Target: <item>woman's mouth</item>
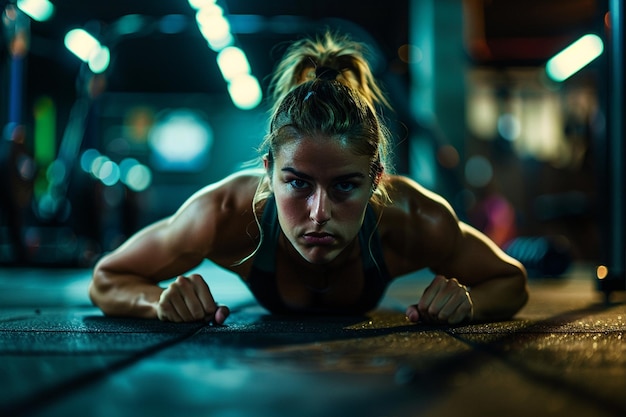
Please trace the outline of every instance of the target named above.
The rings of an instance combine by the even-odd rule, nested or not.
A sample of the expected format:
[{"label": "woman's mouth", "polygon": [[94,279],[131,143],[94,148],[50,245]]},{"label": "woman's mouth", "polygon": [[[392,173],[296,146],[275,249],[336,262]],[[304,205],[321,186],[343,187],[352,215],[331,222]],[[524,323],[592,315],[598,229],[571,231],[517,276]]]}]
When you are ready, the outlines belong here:
[{"label": "woman's mouth", "polygon": [[331,234],[327,233],[313,232],[303,234],[303,238],[306,244],[310,245],[325,246],[334,244],[336,240],[335,236]]}]

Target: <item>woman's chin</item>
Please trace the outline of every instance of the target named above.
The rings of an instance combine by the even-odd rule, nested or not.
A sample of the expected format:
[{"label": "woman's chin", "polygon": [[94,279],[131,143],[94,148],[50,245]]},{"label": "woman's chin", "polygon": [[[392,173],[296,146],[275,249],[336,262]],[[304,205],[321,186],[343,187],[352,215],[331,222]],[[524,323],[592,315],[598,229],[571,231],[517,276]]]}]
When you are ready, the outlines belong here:
[{"label": "woman's chin", "polygon": [[303,248],[300,252],[301,256],[309,263],[315,265],[323,266],[328,264],[335,260],[340,252],[336,250],[330,250],[327,248],[319,247],[309,248]]}]

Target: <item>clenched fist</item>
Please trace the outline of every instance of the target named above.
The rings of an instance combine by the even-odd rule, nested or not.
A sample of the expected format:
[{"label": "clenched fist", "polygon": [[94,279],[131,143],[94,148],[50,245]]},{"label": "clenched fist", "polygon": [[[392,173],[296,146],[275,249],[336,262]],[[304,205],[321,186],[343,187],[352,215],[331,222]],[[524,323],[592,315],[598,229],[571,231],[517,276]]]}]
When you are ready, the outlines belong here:
[{"label": "clenched fist", "polygon": [[441,275],[437,275],[432,282],[425,290],[421,298],[417,304],[409,306],[406,311],[406,315],[409,320],[413,322],[423,321],[422,322],[438,324],[458,324],[465,321],[471,321],[473,317],[473,304],[468,289],[454,278],[449,279]]},{"label": "clenched fist", "polygon": [[184,276],[180,276],[163,291],[160,297],[157,308],[157,315],[160,320],[164,321],[181,322],[210,321],[216,324],[223,324],[230,312],[227,306],[218,306],[215,301],[207,284],[201,276],[197,274],[193,274],[188,277]]}]

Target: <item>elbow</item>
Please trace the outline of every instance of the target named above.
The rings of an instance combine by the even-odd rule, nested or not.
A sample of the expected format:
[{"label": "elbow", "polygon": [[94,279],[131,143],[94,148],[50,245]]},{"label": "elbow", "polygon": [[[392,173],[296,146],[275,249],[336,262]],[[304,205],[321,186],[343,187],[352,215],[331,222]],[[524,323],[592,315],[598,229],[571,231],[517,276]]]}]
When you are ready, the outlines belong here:
[{"label": "elbow", "polygon": [[490,296],[486,299],[483,293],[478,300],[480,306],[479,311],[475,316],[475,319],[480,322],[487,322],[513,319],[516,314],[518,314],[527,303],[529,298],[529,294],[527,282],[527,278],[525,270],[521,267],[518,271],[499,280],[493,282],[495,286],[491,287]]},{"label": "elbow", "polygon": [[106,271],[102,267],[100,262],[95,267],[88,288],[88,294],[90,299],[93,304],[101,309],[105,314],[109,314],[107,311],[107,299],[113,288],[113,284]]},{"label": "elbow", "polygon": [[529,299],[529,293],[527,273],[523,266],[520,265],[518,274],[514,278],[511,286],[512,294],[512,304],[513,310],[511,316],[512,317],[520,311],[527,303]]},{"label": "elbow", "polygon": [[527,286],[525,286],[523,290],[519,292],[518,300],[518,304],[514,314],[516,314],[528,303],[529,297],[529,292]]},{"label": "elbow", "polygon": [[131,274],[118,272],[116,265],[110,262],[107,265],[107,258],[103,258],[94,268],[91,281],[88,288],[88,295],[92,302],[96,306],[107,316],[127,317],[157,318],[156,305],[163,290],[159,286]]},{"label": "elbow", "polygon": [[99,302],[102,291],[102,285],[99,279],[94,272],[94,273],[88,287],[88,294],[91,301],[93,305],[99,306]]}]

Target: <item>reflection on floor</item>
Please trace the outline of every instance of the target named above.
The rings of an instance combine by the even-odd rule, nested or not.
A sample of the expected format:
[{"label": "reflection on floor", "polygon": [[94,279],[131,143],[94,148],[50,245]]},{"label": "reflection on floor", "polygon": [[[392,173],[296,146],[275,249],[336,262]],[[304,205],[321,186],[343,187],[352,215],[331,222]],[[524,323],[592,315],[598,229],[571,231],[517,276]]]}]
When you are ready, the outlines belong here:
[{"label": "reflection on floor", "polygon": [[199,269],[209,280],[216,295],[234,311],[225,327],[163,323],[156,321],[106,318],[90,305],[86,292],[90,271],[0,269],[0,412],[2,416],[252,416],[521,416],[626,416],[626,295],[617,292],[609,305],[595,289],[590,270],[576,266],[564,279],[531,280],[531,301],[513,321],[452,327],[430,327],[408,324],[403,317],[404,306],[414,302],[426,283],[426,275],[409,276],[393,284],[380,308],[365,317],[338,317],[312,318],[271,316],[255,305],[243,284],[205,264]]}]

